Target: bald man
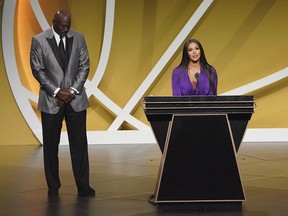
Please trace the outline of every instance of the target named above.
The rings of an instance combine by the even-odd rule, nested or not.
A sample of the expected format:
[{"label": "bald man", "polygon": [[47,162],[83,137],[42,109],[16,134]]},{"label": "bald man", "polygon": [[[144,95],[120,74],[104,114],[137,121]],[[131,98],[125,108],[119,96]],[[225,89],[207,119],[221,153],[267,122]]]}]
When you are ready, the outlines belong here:
[{"label": "bald man", "polygon": [[87,46],[83,35],[70,29],[71,19],[69,12],[62,10],[58,10],[54,15],[52,27],[39,34],[34,36],[32,40],[30,55],[30,64],[33,75],[40,85],[38,107],[41,112],[41,116],[43,137],[43,148],[45,175],[48,187],[48,196],[57,196],[61,185],[59,177],[59,168],[58,153],[62,124],[63,119],[65,119],[68,135],[73,172],[78,192],[78,196],[95,196],[95,190],[90,187],[89,182],[89,172],[88,149],[86,130],[86,110],[89,106],[84,84],[88,76],[90,65]]}]

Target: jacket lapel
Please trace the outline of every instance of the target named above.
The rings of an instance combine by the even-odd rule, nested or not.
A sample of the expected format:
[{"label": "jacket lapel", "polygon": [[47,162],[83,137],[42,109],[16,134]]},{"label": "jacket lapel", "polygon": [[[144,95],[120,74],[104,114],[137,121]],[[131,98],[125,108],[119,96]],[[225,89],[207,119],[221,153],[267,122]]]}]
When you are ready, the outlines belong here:
[{"label": "jacket lapel", "polygon": [[[62,69],[62,63],[60,55],[56,41],[53,34],[52,30],[51,30],[46,34],[48,34],[46,38],[47,41],[50,47],[54,54],[55,58],[56,58],[59,65]],[[73,42],[73,36],[69,31],[66,37],[66,42],[67,60],[67,64],[65,68],[68,66],[72,50]]]},{"label": "jacket lapel", "polygon": [[72,37],[68,37],[67,35],[66,40],[66,44],[67,56],[68,60],[67,63],[68,61],[67,66],[69,63],[69,62],[71,54],[73,42],[73,35]]},{"label": "jacket lapel", "polygon": [[58,51],[58,47],[55,39],[54,36],[51,38],[46,38],[48,43],[49,43],[50,46],[52,51],[53,51],[54,55],[56,58],[59,65],[61,66],[62,64],[59,52]]}]

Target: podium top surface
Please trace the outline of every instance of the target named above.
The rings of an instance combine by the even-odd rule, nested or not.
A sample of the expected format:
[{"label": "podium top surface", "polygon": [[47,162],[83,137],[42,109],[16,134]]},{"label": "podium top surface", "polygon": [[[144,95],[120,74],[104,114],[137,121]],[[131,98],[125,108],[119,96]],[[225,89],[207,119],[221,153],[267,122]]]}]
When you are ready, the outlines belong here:
[{"label": "podium top surface", "polygon": [[146,114],[163,114],[186,113],[247,113],[253,113],[255,105],[254,96],[148,96],[143,99],[143,108]]}]

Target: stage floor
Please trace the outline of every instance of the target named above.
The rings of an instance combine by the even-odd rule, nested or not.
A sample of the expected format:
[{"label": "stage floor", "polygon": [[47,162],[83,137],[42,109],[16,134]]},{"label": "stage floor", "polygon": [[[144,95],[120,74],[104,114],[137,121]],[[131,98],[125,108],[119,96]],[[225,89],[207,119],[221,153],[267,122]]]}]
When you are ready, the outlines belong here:
[{"label": "stage floor", "polygon": [[62,184],[59,197],[48,197],[46,183],[44,178],[42,150],[42,146],[0,146],[0,216],[7,216],[84,216],[94,216],[139,215],[143,216],[164,215],[193,215],[217,216],[221,215],[234,216],[288,216],[288,143],[242,143],[237,158],[246,197],[246,201],[243,202],[242,211],[229,212],[225,211],[162,212],[146,200],[154,191],[161,155],[159,148],[155,145],[89,145],[90,171],[90,179],[91,185],[96,191],[96,197],[86,198],[78,198],[72,173],[68,146],[60,146],[60,175]]}]

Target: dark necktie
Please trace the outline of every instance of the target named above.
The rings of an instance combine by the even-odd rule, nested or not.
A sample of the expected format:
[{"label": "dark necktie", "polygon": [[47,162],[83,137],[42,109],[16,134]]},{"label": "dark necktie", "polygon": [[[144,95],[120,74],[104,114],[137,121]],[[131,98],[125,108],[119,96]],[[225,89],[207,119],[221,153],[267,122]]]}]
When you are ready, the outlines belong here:
[{"label": "dark necktie", "polygon": [[59,52],[62,64],[62,68],[65,73],[66,67],[66,59],[67,61],[66,52],[64,47],[64,43],[62,38],[60,36],[59,51]]}]

